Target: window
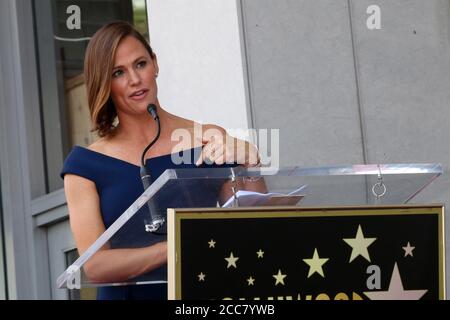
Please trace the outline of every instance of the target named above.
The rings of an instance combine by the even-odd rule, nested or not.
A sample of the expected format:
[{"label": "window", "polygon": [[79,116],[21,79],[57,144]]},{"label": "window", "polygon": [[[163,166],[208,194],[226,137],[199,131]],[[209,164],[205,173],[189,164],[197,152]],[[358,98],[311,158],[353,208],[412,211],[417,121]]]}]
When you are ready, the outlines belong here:
[{"label": "window", "polygon": [[[44,143],[44,159],[46,174],[46,193],[51,192],[63,187],[63,182],[59,175],[64,160],[74,145],[87,146],[97,138],[90,131],[91,126],[83,73],[84,55],[89,39],[100,27],[109,22],[117,20],[124,20],[133,24],[148,38],[148,30],[145,0],[34,0],[33,5],[35,21],[36,50],[38,65],[40,96],[40,111],[43,130],[42,134]],[[42,196],[37,194],[32,197]]]}]

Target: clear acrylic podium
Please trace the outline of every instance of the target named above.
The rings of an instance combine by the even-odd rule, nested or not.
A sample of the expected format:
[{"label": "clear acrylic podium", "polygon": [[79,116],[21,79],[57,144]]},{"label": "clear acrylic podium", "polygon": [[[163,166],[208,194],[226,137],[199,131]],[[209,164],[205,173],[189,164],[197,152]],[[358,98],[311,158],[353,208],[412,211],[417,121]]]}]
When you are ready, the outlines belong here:
[{"label": "clear acrylic podium", "polygon": [[[82,273],[83,267],[105,244],[112,250],[120,248],[142,248],[167,239],[165,235],[153,235],[146,231],[146,225],[150,220],[147,202],[152,200],[159,215],[165,216],[168,208],[205,208],[218,207],[221,190],[227,181],[232,186],[240,179],[263,177],[269,192],[286,194],[304,185],[303,198],[295,205],[308,207],[319,206],[339,206],[377,204],[381,205],[402,204],[408,203],[427,186],[443,173],[441,164],[383,164],[381,165],[361,165],[314,167],[294,167],[274,169],[266,168],[252,168],[246,169],[242,167],[226,168],[169,169],[165,171],[81,256],[57,278],[57,288],[73,288],[74,279],[79,278],[77,288],[95,286],[135,285],[167,282],[167,271],[164,266],[156,272],[151,272],[126,281],[99,282],[91,281]],[[233,206],[239,206],[239,199],[234,199]]]}]

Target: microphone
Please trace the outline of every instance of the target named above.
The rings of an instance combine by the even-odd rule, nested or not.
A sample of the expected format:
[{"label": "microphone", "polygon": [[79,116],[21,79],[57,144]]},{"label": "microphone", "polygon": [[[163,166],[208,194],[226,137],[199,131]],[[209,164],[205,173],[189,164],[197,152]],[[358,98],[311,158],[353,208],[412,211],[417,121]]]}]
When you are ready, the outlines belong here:
[{"label": "microphone", "polygon": [[[145,166],[145,155],[158,139],[160,135],[160,122],[158,114],[157,115],[156,105],[152,104],[148,104],[147,110],[152,117],[157,123],[157,133],[154,139],[150,143],[144,150],[141,157],[141,162],[140,175],[144,190],[146,190],[150,185],[152,180],[151,175],[149,171]],[[150,224],[145,224],[145,230],[148,232],[156,233],[165,222],[164,217],[158,215],[157,211],[152,199],[147,202],[147,204],[150,214],[151,220]],[[164,233],[157,233],[160,234],[166,234]]]}]

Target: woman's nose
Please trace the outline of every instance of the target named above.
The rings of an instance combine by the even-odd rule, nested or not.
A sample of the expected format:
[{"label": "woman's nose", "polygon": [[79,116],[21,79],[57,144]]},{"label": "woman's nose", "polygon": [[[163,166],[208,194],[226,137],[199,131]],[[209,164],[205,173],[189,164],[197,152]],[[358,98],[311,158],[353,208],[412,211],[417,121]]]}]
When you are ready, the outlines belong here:
[{"label": "woman's nose", "polygon": [[129,81],[130,85],[136,85],[140,83],[141,79],[140,80],[140,76],[136,71],[132,70],[134,71],[129,72]]}]

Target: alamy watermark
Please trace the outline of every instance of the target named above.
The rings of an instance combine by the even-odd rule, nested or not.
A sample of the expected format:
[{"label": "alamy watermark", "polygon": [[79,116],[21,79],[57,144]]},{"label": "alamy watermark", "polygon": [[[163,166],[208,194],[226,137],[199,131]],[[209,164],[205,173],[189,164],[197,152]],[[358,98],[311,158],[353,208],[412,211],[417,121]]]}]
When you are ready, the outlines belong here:
[{"label": "alamy watermark", "polygon": [[75,30],[73,29],[80,30],[81,28],[81,10],[79,6],[75,5],[71,5],[67,7],[66,12],[69,16],[66,20],[66,27],[70,30]]},{"label": "alamy watermark", "polygon": [[367,19],[366,21],[366,25],[369,30],[380,30],[381,28],[381,10],[379,6],[377,5],[371,5],[367,7],[366,13],[370,15]]}]

